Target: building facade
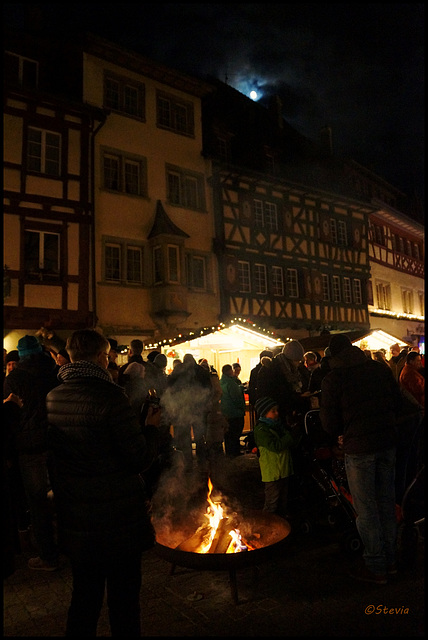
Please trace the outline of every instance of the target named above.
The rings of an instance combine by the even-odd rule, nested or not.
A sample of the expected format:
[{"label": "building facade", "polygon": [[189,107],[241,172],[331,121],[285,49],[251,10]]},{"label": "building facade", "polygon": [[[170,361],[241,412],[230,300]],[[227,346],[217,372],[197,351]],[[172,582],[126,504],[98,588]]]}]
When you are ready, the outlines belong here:
[{"label": "building facade", "polygon": [[19,336],[45,328],[65,337],[76,328],[95,327],[125,346],[135,337],[149,344],[166,344],[179,334],[190,335],[202,328],[239,319],[253,323],[283,339],[315,336],[324,331],[356,331],[377,328],[420,342],[423,331],[424,311],[423,226],[400,212],[396,190],[355,163],[340,161],[332,156],[329,131],[322,132],[327,144],[306,139],[284,122],[278,97],[267,106],[258,104],[216,79],[201,80],[171,69],[103,39],[85,34],[68,42],[49,37],[10,32],[5,40],[4,172],[4,318],[6,349],[14,349]]}]

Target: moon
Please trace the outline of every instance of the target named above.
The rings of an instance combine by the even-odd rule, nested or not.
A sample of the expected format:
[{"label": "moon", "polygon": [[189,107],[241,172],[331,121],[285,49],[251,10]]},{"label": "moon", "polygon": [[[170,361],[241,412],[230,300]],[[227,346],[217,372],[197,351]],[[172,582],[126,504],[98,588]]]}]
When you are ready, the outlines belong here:
[{"label": "moon", "polygon": [[253,89],[250,93],[250,97],[252,100],[256,100],[258,96],[257,92],[254,90]]}]

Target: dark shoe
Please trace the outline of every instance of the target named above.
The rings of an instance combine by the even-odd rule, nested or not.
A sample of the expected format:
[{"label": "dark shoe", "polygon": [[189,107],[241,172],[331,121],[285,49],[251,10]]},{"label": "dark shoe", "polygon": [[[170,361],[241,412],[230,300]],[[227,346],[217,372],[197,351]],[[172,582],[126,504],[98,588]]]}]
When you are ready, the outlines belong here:
[{"label": "dark shoe", "polygon": [[350,572],[350,576],[355,579],[360,581],[374,583],[374,584],[383,585],[387,584],[387,578],[386,574],[379,574],[375,573],[370,570],[364,565],[363,565]]},{"label": "dark shoe", "polygon": [[33,570],[49,571],[50,572],[55,571],[59,568],[57,563],[49,563],[44,561],[39,557],[35,557],[28,560],[28,567]]},{"label": "dark shoe", "polygon": [[393,563],[387,567],[387,574],[390,575],[395,575],[399,572],[398,571],[397,563]]}]

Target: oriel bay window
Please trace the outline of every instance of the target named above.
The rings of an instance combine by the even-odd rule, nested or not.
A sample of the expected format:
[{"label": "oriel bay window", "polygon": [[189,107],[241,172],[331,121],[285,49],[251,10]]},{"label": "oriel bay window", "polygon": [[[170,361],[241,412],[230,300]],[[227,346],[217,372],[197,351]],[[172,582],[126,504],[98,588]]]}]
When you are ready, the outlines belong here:
[{"label": "oriel bay window", "polygon": [[154,284],[168,283],[175,284],[179,284],[181,279],[180,262],[180,246],[172,244],[168,244],[166,245],[156,245],[153,249],[153,278]]}]

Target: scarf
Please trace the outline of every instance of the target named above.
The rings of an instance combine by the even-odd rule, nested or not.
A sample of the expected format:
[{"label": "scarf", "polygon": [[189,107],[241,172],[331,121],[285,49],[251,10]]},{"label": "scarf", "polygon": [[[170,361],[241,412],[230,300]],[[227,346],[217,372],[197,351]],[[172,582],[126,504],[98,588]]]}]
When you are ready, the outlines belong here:
[{"label": "scarf", "polygon": [[287,380],[291,386],[294,392],[301,393],[302,389],[302,381],[297,367],[295,367],[294,363],[287,358],[284,354],[280,354],[275,357],[277,358],[282,372]]},{"label": "scarf", "polygon": [[99,378],[116,386],[108,372],[99,365],[95,363],[87,361],[79,361],[72,363],[67,363],[60,368],[57,377],[62,383],[73,379],[85,377],[94,377]]}]

